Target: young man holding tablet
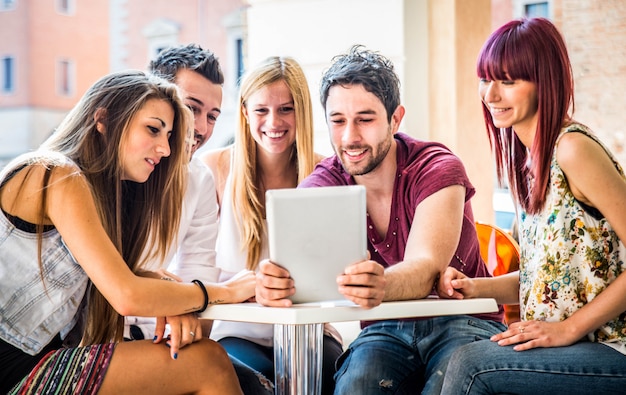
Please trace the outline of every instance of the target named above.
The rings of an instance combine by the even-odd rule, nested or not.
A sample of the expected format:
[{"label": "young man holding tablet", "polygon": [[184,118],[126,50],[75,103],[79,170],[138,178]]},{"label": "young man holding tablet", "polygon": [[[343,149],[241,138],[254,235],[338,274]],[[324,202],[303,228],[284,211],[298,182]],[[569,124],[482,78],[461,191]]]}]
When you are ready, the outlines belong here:
[{"label": "young man holding tablet", "polygon": [[[450,265],[472,277],[489,277],[486,266],[481,259],[470,200],[474,193],[461,161],[444,146],[439,143],[420,141],[397,131],[406,110],[400,104],[399,81],[390,60],[356,45],[348,54],[337,56],[320,83],[321,98],[335,155],[321,162],[300,187],[311,187],[360,184],[366,187],[368,248],[371,258],[351,265],[337,279],[339,292],[357,304],[367,308],[374,307],[385,301],[420,299],[432,295],[436,278]],[[373,394],[391,390],[395,393],[439,393],[450,354],[459,346],[480,339],[486,339],[504,329],[501,310],[497,313],[472,316],[462,315],[367,322],[360,324],[364,329],[337,362],[336,394]],[[287,271],[268,261],[264,261],[257,279],[256,301],[269,306],[287,306],[296,286]]]}]

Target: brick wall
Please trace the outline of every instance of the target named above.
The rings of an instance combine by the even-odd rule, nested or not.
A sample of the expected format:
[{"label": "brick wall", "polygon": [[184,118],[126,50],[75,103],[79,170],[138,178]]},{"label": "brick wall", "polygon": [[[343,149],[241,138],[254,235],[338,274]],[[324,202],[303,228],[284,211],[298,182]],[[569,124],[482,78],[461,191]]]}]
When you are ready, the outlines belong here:
[{"label": "brick wall", "polygon": [[626,7],[626,0],[563,0],[555,3],[555,21],[566,39],[575,77],[575,99],[576,105],[574,117],[592,128],[617,156],[622,164],[626,164]]}]

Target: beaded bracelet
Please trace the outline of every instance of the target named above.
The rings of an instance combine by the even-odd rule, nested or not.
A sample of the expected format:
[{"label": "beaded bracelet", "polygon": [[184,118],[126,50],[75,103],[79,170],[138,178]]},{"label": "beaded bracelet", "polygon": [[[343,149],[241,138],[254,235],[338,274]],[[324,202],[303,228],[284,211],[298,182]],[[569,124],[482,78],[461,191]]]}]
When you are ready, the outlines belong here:
[{"label": "beaded bracelet", "polygon": [[202,308],[196,311],[196,313],[201,313],[205,311],[209,303],[209,296],[205,286],[200,280],[195,279],[191,281],[199,286],[204,296],[204,302]]}]

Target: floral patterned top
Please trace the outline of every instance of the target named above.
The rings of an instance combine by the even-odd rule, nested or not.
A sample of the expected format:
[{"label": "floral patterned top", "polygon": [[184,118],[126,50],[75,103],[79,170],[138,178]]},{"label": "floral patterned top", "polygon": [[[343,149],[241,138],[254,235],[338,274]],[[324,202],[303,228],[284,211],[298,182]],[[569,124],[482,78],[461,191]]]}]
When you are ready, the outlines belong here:
[{"label": "floral patterned top", "polygon": [[[543,211],[535,215],[522,212],[520,220],[520,307],[522,320],[560,321],[567,318],[599,294],[626,269],[625,257],[626,249],[612,227],[599,211],[576,200],[570,190],[564,174],[557,162],[555,146],[550,168],[550,183]],[[589,340],[604,343],[626,355],[626,311],[588,336]],[[564,134],[570,132],[580,132],[590,137],[604,148],[623,178],[623,170],[605,146],[582,124],[572,124],[562,130],[557,143]]]}]

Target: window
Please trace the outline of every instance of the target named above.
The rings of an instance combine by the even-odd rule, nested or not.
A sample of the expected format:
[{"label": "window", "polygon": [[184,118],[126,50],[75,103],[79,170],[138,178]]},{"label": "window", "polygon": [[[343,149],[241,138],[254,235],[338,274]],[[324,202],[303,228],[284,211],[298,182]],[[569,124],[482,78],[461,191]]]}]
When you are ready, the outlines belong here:
[{"label": "window", "polygon": [[0,11],[7,11],[15,9],[17,0],[0,0]]},{"label": "window", "polygon": [[57,69],[57,91],[60,95],[65,96],[72,96],[74,89],[74,66],[73,62],[69,60],[63,59],[58,62]]},{"label": "window", "polygon": [[56,6],[57,12],[62,13],[60,14],[70,15],[75,13],[75,0],[56,0]]},{"label": "window", "polygon": [[3,57],[2,60],[2,93],[9,93],[13,92],[15,88],[14,63],[14,57]]},{"label": "window", "polygon": [[142,31],[143,36],[147,39],[148,49],[146,63],[153,59],[164,49],[178,44],[178,34],[181,27],[176,23],[162,19],[158,19],[149,23]]},{"label": "window", "polygon": [[551,18],[551,0],[537,1],[539,0],[512,0],[514,15],[515,18],[526,17],[530,18],[534,17],[538,17]]},{"label": "window", "polygon": [[236,60],[237,68],[236,73],[238,83],[239,82],[244,73],[244,59],[243,40],[240,38],[236,40]]},{"label": "window", "polygon": [[532,18],[533,17],[542,17],[547,18],[549,17],[548,10],[548,2],[538,2],[536,3],[529,3],[524,5],[525,11],[525,16]]}]

